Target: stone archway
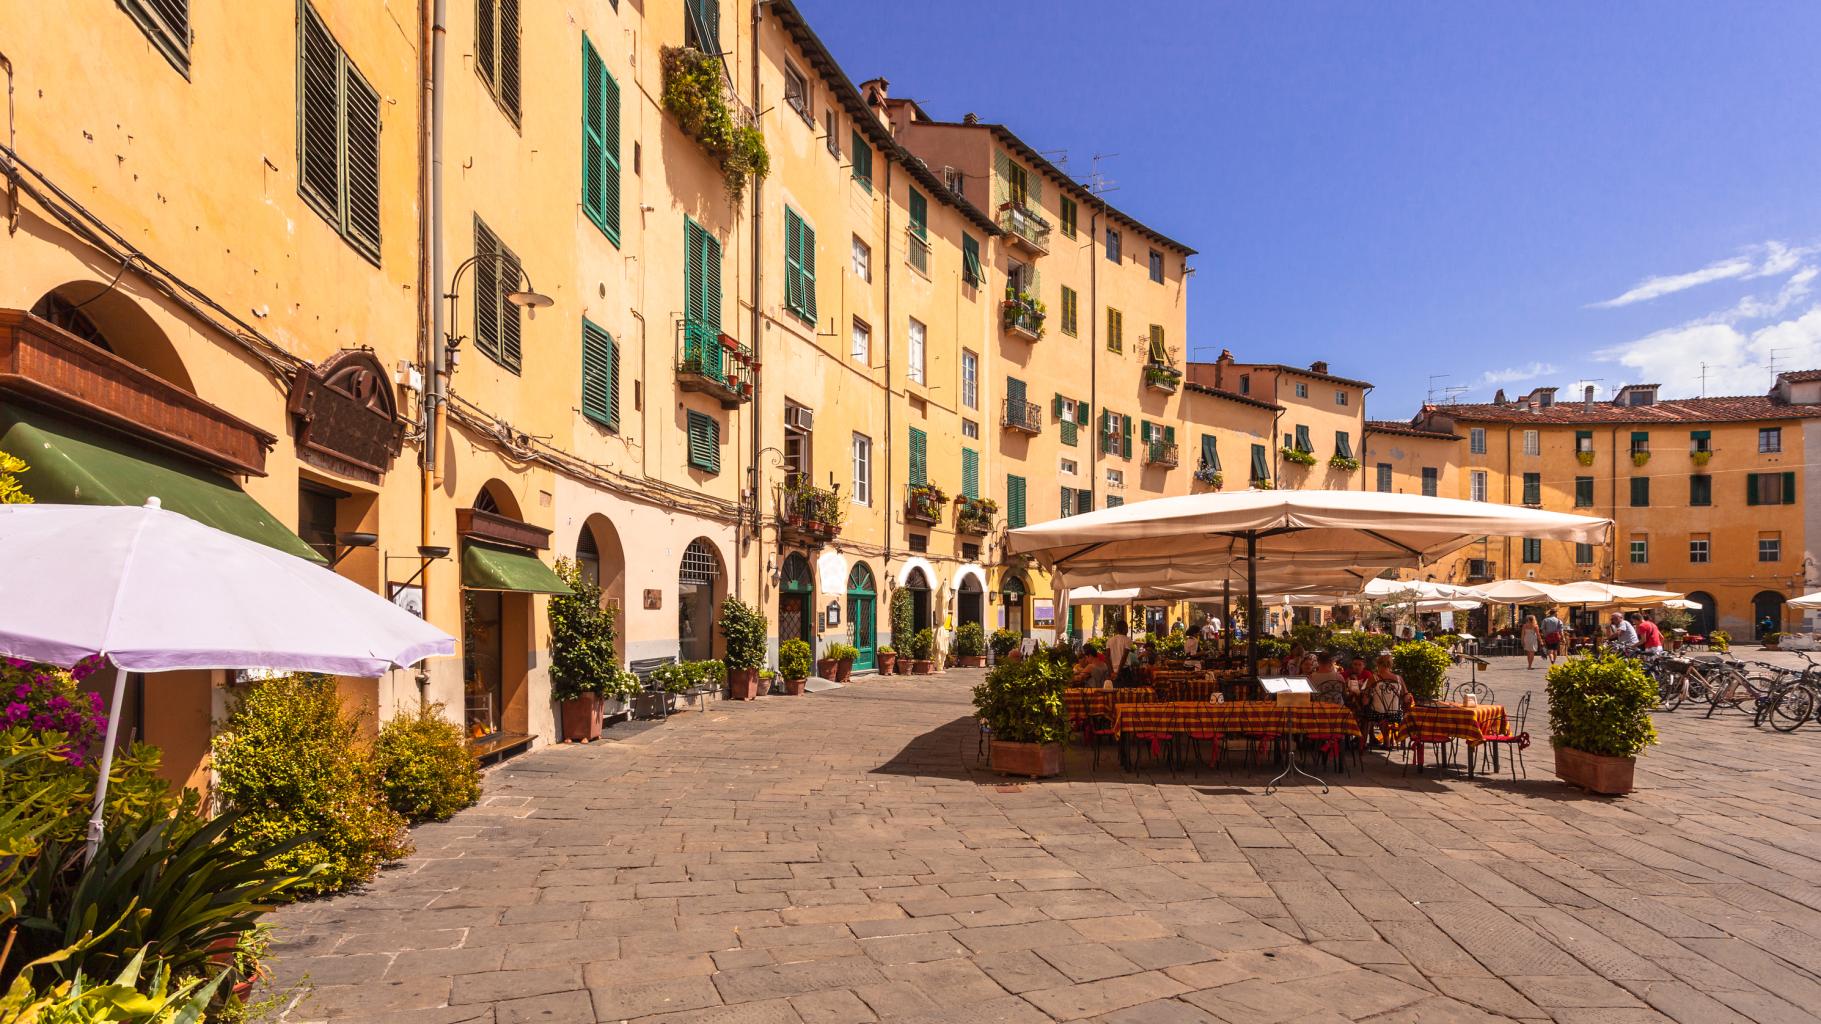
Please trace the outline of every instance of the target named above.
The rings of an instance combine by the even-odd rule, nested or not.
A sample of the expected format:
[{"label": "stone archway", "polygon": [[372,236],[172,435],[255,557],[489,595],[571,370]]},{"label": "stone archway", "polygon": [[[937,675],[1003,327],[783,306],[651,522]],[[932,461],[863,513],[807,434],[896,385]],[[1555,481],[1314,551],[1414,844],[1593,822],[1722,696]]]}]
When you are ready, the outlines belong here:
[{"label": "stone archway", "polygon": [[1782,593],[1768,590],[1755,594],[1752,600],[1752,637],[1761,640],[1767,633],[1781,632],[1783,628],[1785,597]]},{"label": "stone archway", "polygon": [[1001,604],[1005,628],[1028,638],[1031,631],[1031,607],[1028,584],[1022,573],[1011,573],[1003,577],[1001,585]]},{"label": "stone archway", "polygon": [[158,325],[133,298],[103,281],[73,281],[57,286],[40,297],[29,312],[117,356],[194,395],[196,389],[174,345]]},{"label": "stone archway", "polygon": [[1710,635],[1718,621],[1716,600],[1710,593],[1699,591],[1687,593],[1687,600],[1698,604],[1702,607],[1689,609],[1690,621],[1687,632],[1702,636]]},{"label": "stone archway", "polygon": [[684,661],[714,659],[719,643],[715,630],[719,603],[725,591],[726,576],[720,556],[712,543],[705,538],[698,537],[687,546],[679,564],[678,575],[678,624],[679,658]]},{"label": "stone archway", "polygon": [[[919,632],[925,629],[933,629],[932,614],[932,594],[931,583],[928,576],[921,567],[912,567],[905,578],[904,586],[912,595],[912,627],[914,632]],[[907,641],[894,636],[894,644],[900,644]]]}]

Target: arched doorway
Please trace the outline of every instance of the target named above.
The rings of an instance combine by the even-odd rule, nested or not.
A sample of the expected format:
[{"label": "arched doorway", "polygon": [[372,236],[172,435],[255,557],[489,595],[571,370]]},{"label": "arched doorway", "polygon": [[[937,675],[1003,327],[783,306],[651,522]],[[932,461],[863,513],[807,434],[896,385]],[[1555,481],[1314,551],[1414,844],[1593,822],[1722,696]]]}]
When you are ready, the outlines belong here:
[{"label": "arched doorway", "polygon": [[678,608],[679,658],[685,661],[709,660],[714,656],[714,630],[716,597],[722,576],[720,560],[712,545],[704,538],[697,538],[688,545],[680,562],[678,582]]},{"label": "arched doorway", "polygon": [[1689,609],[1690,621],[1688,628],[1689,633],[1705,636],[1710,635],[1717,623],[1717,603],[1711,594],[1699,591],[1687,593],[1687,600],[1697,603],[1702,607]]},{"label": "arched doorway", "polygon": [[1753,619],[1752,632],[1754,639],[1761,639],[1768,633],[1782,631],[1785,598],[1783,594],[1773,591],[1760,591],[1752,599]]},{"label": "arched doorway", "polygon": [[[576,549],[576,561],[584,579],[598,586],[601,590],[603,605],[618,610],[622,616],[620,628],[623,639],[624,633],[625,585],[625,558],[617,529],[607,517],[596,513],[588,517],[578,533]],[[626,644],[622,641],[619,646],[623,657]]]},{"label": "arched doorway", "polygon": [[800,639],[813,644],[811,625],[814,588],[809,563],[805,555],[794,551],[786,557],[781,573],[778,602],[778,638],[780,642],[791,639]]},{"label": "arched doorway", "polygon": [[956,624],[978,623],[984,631],[986,625],[984,616],[985,594],[978,575],[973,572],[967,572],[960,577],[956,594]]},{"label": "arched doorway", "polygon": [[[906,577],[904,586],[910,591],[912,598],[913,620],[913,631],[919,632],[927,628],[932,628],[931,613],[931,587],[929,579],[922,569],[919,567],[911,569]],[[901,639],[894,636],[894,644],[906,643],[908,638]]]},{"label": "arched doorway", "polygon": [[128,294],[99,281],[68,282],[42,295],[29,312],[129,362],[194,395],[196,390],[176,350],[154,320]]},{"label": "arched doorway", "polygon": [[1003,626],[1026,637],[1030,635],[1030,610],[1026,583],[1022,575],[1014,574],[1006,576],[1002,582],[1002,592],[1001,599],[1003,619]]},{"label": "arched doorway", "polygon": [[847,612],[851,635],[850,643],[859,650],[852,668],[866,670],[875,668],[876,638],[876,585],[872,571],[864,562],[855,564],[849,575],[847,583]]},{"label": "arched doorway", "polygon": [[[473,585],[465,578],[462,593],[462,639],[465,731],[471,740],[487,741],[513,733],[524,733],[530,728],[526,680],[527,652],[531,651],[532,594]],[[475,510],[514,519],[521,517],[518,505],[508,486],[496,480],[487,482],[476,494],[470,506]]]}]

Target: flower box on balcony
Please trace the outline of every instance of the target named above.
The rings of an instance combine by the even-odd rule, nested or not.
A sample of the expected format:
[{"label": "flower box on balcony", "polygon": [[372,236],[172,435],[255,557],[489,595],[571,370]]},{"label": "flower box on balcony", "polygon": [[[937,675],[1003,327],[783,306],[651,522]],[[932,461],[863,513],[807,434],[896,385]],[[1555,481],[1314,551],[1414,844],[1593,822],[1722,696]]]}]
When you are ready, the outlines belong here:
[{"label": "flower box on balcony", "polygon": [[955,499],[956,514],[955,525],[958,532],[974,535],[985,535],[993,529],[995,515],[998,511],[997,502],[990,498],[973,499],[963,495]]},{"label": "flower box on balcony", "polygon": [[1279,454],[1285,461],[1306,467],[1315,465],[1315,455],[1311,452],[1293,447],[1282,447]]},{"label": "flower box on balcony", "polygon": [[1147,444],[1145,451],[1145,465],[1173,468],[1179,464],[1179,451],[1177,445],[1158,441]]},{"label": "flower box on balcony", "polygon": [[1152,363],[1145,366],[1143,380],[1144,386],[1162,392],[1173,393],[1178,390],[1182,374],[1180,370],[1166,365]]},{"label": "flower box on balcony", "polygon": [[1034,341],[1041,339],[1045,331],[1044,324],[1046,315],[1043,303],[1034,297],[1026,295],[1009,296],[1002,301],[1002,325],[1007,332]]},{"label": "flower box on balcony", "polygon": [[908,488],[905,510],[906,519],[919,521],[933,526],[940,522],[944,505],[947,499],[943,491],[934,484],[919,485]]}]

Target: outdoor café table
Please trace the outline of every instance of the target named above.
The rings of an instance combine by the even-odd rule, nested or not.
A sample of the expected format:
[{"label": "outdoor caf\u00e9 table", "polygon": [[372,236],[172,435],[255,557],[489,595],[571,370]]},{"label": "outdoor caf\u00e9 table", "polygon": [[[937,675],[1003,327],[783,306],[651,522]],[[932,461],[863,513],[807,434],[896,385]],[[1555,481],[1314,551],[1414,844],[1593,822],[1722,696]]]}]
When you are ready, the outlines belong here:
[{"label": "outdoor caf\u00e9 table", "polygon": [[1484,704],[1473,706],[1455,703],[1442,703],[1429,705],[1417,704],[1409,710],[1401,727],[1404,738],[1419,736],[1441,736],[1465,741],[1471,750],[1483,742],[1486,735],[1502,735],[1506,730],[1506,714],[1502,705]]},{"label": "outdoor caf\u00e9 table", "polygon": [[1071,722],[1080,722],[1092,717],[1111,718],[1116,704],[1154,701],[1156,697],[1155,691],[1147,686],[1114,689],[1094,688],[1067,688],[1063,690],[1063,700],[1066,718]]},{"label": "outdoor caf\u00e9 table", "polygon": [[[1178,701],[1119,705],[1113,711],[1113,728],[1120,738],[1122,765],[1126,763],[1127,739],[1140,734],[1184,733],[1241,734],[1274,733],[1283,731],[1286,707],[1273,701]],[[1297,735],[1334,735],[1362,737],[1358,721],[1350,710],[1341,705],[1311,704],[1290,706],[1290,731]]]},{"label": "outdoor caf\u00e9 table", "polygon": [[1175,701],[1209,701],[1213,694],[1220,691],[1221,681],[1209,675],[1204,676],[1161,681],[1154,687],[1163,698]]}]

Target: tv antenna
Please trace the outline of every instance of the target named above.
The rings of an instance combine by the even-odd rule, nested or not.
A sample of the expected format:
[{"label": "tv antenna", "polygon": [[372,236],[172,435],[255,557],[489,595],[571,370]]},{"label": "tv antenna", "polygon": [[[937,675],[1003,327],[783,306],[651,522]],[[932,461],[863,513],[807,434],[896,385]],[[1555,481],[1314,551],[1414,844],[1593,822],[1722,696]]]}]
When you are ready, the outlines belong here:
[{"label": "tv antenna", "polygon": [[1786,353],[1789,349],[1782,347],[1776,347],[1768,350],[1769,353],[1768,366],[1769,371],[1774,381],[1776,370],[1777,363],[1781,354]]},{"label": "tv antenna", "polygon": [[1709,368],[1707,363],[1704,360],[1700,365],[1701,370],[1700,375],[1700,396],[1706,398],[1707,382]]},{"label": "tv antenna", "polygon": [[1097,152],[1093,154],[1091,168],[1088,180],[1084,183],[1089,192],[1095,195],[1099,195],[1108,192],[1118,190],[1119,186],[1116,182],[1105,176],[1101,169],[1102,161],[1118,157],[1118,153],[1101,153]]}]

